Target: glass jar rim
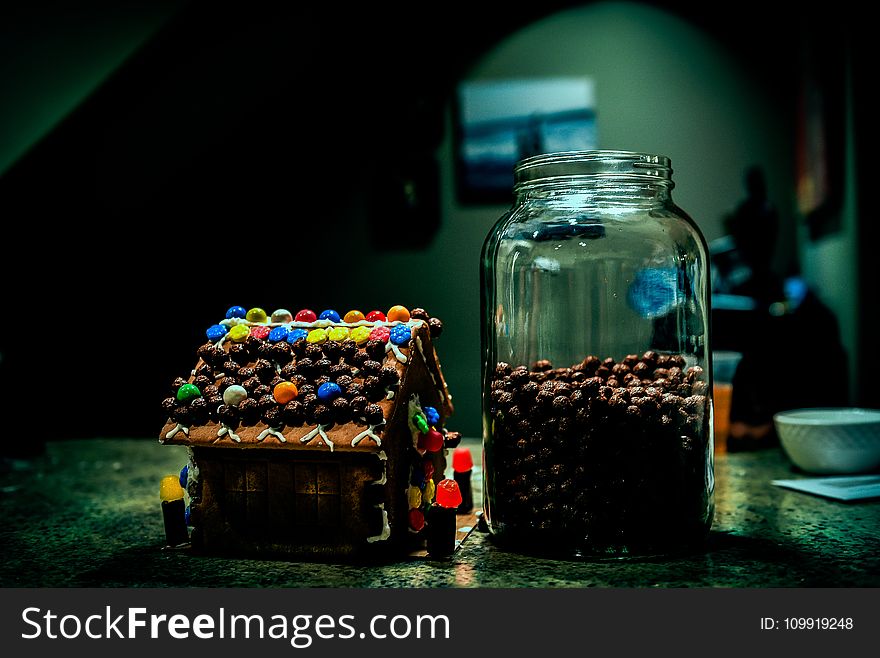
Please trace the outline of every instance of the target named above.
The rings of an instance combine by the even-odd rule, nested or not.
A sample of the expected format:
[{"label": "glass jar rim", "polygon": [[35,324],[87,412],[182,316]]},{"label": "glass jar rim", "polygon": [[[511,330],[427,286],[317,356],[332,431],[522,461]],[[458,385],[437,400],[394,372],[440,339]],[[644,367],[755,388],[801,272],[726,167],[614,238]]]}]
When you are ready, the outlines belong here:
[{"label": "glass jar rim", "polygon": [[555,179],[585,178],[590,179],[610,177],[617,180],[626,179],[636,182],[665,183],[672,186],[672,170],[670,158],[662,155],[618,150],[589,150],[585,151],[569,151],[540,154],[521,159],[514,167],[514,187]]}]

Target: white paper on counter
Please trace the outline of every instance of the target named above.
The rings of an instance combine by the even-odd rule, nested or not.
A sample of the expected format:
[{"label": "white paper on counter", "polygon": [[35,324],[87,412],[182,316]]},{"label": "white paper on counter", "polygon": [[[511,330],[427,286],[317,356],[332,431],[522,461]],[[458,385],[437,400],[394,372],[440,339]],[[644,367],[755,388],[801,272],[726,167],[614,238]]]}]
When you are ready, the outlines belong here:
[{"label": "white paper on counter", "polygon": [[781,480],[773,480],[771,484],[816,495],[846,501],[852,501],[880,497],[880,475],[865,475],[863,476],[842,476]]}]

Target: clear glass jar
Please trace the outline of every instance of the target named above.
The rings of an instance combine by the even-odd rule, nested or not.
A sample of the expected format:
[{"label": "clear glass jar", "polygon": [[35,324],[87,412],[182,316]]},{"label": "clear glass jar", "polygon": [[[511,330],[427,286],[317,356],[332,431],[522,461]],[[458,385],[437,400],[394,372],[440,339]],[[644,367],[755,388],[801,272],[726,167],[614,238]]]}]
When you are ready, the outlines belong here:
[{"label": "clear glass jar", "polygon": [[484,506],[492,536],[510,548],[582,556],[656,555],[696,548],[706,539],[714,511],[713,440],[709,330],[709,278],[706,242],[694,222],[672,202],[671,162],[664,156],[612,151],[543,154],[520,161],[515,168],[515,203],[490,232],[482,252]]}]

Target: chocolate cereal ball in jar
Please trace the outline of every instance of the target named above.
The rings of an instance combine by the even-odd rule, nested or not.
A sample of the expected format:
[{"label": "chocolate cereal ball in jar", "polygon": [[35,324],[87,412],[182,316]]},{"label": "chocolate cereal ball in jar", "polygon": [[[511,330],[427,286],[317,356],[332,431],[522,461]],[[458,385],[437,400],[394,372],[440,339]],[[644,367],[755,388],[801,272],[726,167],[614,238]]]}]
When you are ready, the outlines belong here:
[{"label": "chocolate cereal ball in jar", "polygon": [[617,151],[592,151],[539,155],[520,161],[515,168],[515,203],[490,232],[482,252],[483,374],[484,509],[493,539],[510,549],[587,557],[614,557],[660,555],[700,547],[712,522],[714,485],[709,312],[709,275],[706,243],[695,223],[672,202],[672,169],[668,157]]}]

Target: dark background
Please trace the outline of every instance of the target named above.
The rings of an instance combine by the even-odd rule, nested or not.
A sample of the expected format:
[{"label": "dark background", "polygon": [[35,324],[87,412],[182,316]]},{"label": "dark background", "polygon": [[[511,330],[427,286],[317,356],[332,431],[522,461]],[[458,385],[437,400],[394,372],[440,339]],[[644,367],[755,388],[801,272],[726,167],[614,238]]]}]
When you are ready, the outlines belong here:
[{"label": "dark background", "polygon": [[[16,431],[3,437],[5,449],[20,450],[24,441],[81,436],[154,436],[163,420],[158,404],[175,376],[185,374],[204,332],[232,302],[252,305],[256,290],[267,310],[280,299],[295,299],[302,307],[323,308],[334,298],[338,307],[387,307],[387,299],[348,299],[345,283],[351,269],[370,265],[334,260],[334,242],[345,237],[355,207],[402,208],[400,184],[443,139],[443,113],[465,69],[505,35],[547,14],[582,3],[552,1],[519,5],[454,1],[390,7],[381,2],[351,7],[330,3],[281,4],[165,3],[151,15],[159,27],[86,98],[36,142],[0,176],[5,311],[0,338],[4,417]],[[850,45],[858,171],[861,301],[866,309],[876,304],[876,277],[871,266],[877,226],[869,219],[866,173],[868,44],[861,36],[865,22],[844,3],[772,13],[767,2],[704,4],[654,3],[700,26],[720,41],[775,93],[774,102],[795,105],[800,41],[806,32],[819,44],[828,35],[830,67],[840,63],[839,43]],[[4,130],[15,130],[13,88],[32,73],[20,55],[27,51],[31,28],[49,21],[60,34],[109,12],[143,12],[137,3],[94,2],[41,3],[3,9],[0,31],[3,61],[0,73]],[[440,220],[428,207],[415,225],[405,213],[384,213],[382,229],[406,227],[386,257],[425,246]],[[860,345],[865,357],[856,401],[872,406],[878,361],[866,318],[861,326]]]}]

